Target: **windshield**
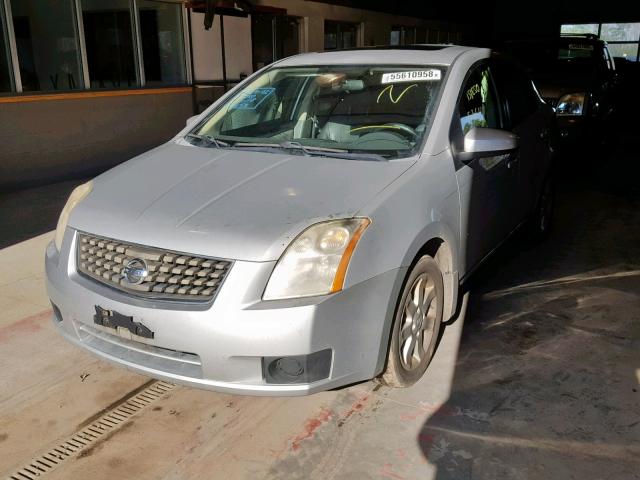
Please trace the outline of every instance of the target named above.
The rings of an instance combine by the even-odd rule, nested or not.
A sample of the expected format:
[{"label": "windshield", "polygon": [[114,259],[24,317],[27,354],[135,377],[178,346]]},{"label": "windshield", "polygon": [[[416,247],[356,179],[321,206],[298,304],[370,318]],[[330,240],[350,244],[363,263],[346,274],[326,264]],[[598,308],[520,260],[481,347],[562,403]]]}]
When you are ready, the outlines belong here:
[{"label": "windshield", "polygon": [[297,150],[304,154],[323,152],[328,156],[336,156],[340,152],[347,154],[367,154],[387,158],[407,157],[419,146],[428,127],[445,72],[444,67],[406,66],[341,66],[271,68],[255,78],[208,117],[189,137],[200,140],[207,139],[206,146],[225,148],[250,148],[255,147]]}]

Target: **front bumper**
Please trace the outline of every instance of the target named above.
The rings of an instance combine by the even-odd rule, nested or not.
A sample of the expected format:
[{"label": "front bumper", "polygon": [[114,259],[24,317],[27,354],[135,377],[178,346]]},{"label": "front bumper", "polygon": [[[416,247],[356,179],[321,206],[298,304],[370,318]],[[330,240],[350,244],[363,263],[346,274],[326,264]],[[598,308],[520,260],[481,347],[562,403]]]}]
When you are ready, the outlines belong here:
[{"label": "front bumper", "polygon": [[[53,318],[57,330],[68,340],[102,358],[143,374],[185,385],[236,394],[271,395],[304,395],[372,378],[381,371],[386,353],[391,318],[405,269],[393,270],[329,296],[267,302],[261,301],[262,292],[275,262],[235,262],[214,301],[208,304],[161,302],[132,297],[81,276],[76,272],[75,259],[76,234],[68,228],[60,255],[52,242],[46,252],[47,287],[52,302],[59,311]],[[332,360],[328,377],[312,383],[280,384],[266,383],[262,358],[308,355],[328,349],[332,352]],[[132,335],[125,338],[111,329],[94,323],[95,305],[129,316],[154,332],[153,340]]]}]

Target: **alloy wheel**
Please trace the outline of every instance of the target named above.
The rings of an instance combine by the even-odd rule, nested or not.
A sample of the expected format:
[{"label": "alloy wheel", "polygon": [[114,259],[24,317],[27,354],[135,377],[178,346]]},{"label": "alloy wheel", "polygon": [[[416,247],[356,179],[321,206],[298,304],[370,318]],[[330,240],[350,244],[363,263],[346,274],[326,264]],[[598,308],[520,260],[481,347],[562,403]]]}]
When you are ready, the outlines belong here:
[{"label": "alloy wheel", "polygon": [[416,370],[427,358],[427,352],[433,337],[437,310],[437,298],[435,285],[425,272],[415,279],[406,298],[403,310],[402,322],[398,336],[399,346],[398,351],[402,367],[408,371]]}]

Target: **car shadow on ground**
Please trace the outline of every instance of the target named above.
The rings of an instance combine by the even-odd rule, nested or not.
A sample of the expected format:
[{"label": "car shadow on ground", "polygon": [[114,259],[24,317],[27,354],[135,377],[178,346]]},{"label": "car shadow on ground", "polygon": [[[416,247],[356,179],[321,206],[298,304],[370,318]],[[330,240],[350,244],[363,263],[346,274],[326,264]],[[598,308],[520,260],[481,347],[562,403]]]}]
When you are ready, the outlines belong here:
[{"label": "car shadow on ground", "polygon": [[629,146],[620,146],[608,153],[564,158],[559,171],[558,207],[552,235],[538,246],[520,234],[511,239],[468,282],[469,301],[449,400],[423,423],[417,440],[425,459],[436,468],[436,479],[555,478],[640,478],[640,413],[638,378],[640,364],[640,191],[636,179],[640,170]]}]

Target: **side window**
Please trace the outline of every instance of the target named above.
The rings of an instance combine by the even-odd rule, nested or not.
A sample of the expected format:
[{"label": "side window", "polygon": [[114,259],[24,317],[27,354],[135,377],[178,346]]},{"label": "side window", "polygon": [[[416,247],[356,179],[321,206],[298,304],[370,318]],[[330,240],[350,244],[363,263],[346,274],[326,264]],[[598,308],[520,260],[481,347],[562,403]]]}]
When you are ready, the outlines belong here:
[{"label": "side window", "polygon": [[508,113],[508,121],[506,127],[510,129],[515,128],[538,110],[540,103],[539,97],[531,80],[524,71],[517,67],[508,63],[504,63],[499,65],[497,73],[498,87],[506,101]]},{"label": "side window", "polygon": [[486,64],[475,69],[468,78],[463,87],[461,96],[458,107],[460,120],[460,125],[463,135],[473,128],[478,127],[501,128],[500,113],[500,109],[495,92],[494,85],[490,69]]}]

